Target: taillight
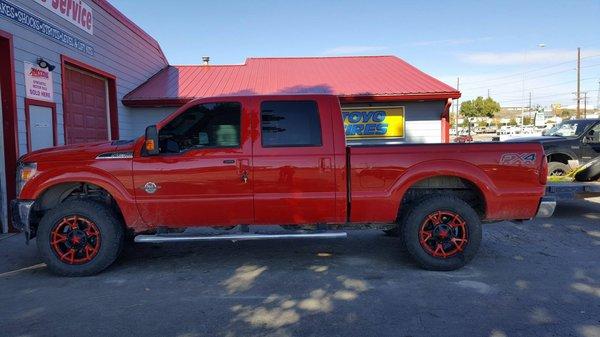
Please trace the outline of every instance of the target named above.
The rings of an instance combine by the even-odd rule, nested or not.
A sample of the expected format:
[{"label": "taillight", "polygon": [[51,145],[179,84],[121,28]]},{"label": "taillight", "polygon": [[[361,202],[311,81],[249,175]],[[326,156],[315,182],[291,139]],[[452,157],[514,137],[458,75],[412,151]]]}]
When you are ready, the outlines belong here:
[{"label": "taillight", "polygon": [[539,180],[542,185],[546,185],[548,178],[548,163],[547,158],[544,154],[541,163],[540,171],[539,176]]}]

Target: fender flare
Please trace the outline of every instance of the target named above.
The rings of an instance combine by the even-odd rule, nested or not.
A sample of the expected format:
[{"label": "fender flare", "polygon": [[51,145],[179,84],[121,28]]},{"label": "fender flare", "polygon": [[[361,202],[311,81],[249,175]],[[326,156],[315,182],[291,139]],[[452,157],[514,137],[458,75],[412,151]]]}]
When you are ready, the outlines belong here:
[{"label": "fender flare", "polygon": [[392,198],[396,201],[400,212],[401,203],[407,191],[418,182],[430,178],[438,176],[451,176],[460,178],[470,182],[481,192],[486,211],[489,207],[488,203],[498,195],[497,188],[491,179],[483,170],[476,166],[467,162],[456,160],[433,160],[420,163],[407,168],[405,174],[401,175],[397,181],[392,186]]},{"label": "fender flare", "polygon": [[21,193],[22,199],[36,200],[42,196],[48,190],[60,184],[77,182],[93,184],[105,190],[116,202],[125,220],[127,226],[139,225],[141,221],[133,196],[127,190],[113,175],[103,170],[88,166],[74,166],[68,169],[54,170],[45,171],[38,175],[28,182]]},{"label": "fender flare", "polygon": [[578,157],[575,153],[569,150],[561,149],[557,149],[555,150],[550,150],[546,153],[545,154],[546,158],[547,158],[552,155],[560,154],[561,155],[565,155],[571,158],[571,160],[577,159]]}]

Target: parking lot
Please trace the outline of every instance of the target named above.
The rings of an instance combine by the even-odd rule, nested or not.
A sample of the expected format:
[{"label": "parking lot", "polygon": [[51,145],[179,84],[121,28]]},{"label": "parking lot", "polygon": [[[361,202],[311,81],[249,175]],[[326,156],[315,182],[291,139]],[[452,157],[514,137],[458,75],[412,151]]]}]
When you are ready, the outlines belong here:
[{"label": "parking lot", "polygon": [[115,265],[98,276],[85,278],[61,278],[50,274],[36,256],[35,245],[25,246],[21,234],[0,239],[0,336],[121,336],[125,335],[156,336],[366,336],[600,336],[600,198],[560,204],[553,218],[515,224],[507,222],[485,225],[483,243],[479,254],[471,264],[461,270],[452,272],[431,272],[418,269],[397,247],[397,239],[385,236],[379,231],[350,232],[349,239],[329,241],[301,240],[294,241],[224,242],[156,246],[146,245],[129,248]]}]

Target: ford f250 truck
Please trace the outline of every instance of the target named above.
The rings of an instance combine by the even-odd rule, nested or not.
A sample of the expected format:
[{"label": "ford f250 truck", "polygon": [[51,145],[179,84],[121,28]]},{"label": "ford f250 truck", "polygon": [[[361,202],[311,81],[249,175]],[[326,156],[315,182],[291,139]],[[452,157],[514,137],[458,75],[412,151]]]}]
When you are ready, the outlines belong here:
[{"label": "ford f250 truck", "polygon": [[[341,237],[344,229],[375,228],[399,234],[399,242],[422,267],[434,270],[452,270],[463,266],[474,257],[482,239],[481,222],[530,219],[538,215],[551,216],[555,203],[543,198],[547,176],[547,162],[540,143],[347,145],[339,99],[328,95],[280,95],[206,98],[192,101],[161,122],[146,129],[145,135],[135,140],[75,145],[41,150],[27,154],[20,159],[17,173],[18,199],[12,202],[13,225],[25,232],[27,240],[36,237],[39,254],[50,270],[59,274],[73,276],[91,275],[107,268],[118,256],[128,237],[136,242],[175,242],[205,240],[250,240],[264,238]],[[270,225],[280,230],[280,234],[253,232],[249,228],[265,228],[258,225]],[[195,233],[190,227],[221,228],[216,234]],[[379,128],[365,123],[364,133]],[[225,231],[237,226],[235,235]]]}]

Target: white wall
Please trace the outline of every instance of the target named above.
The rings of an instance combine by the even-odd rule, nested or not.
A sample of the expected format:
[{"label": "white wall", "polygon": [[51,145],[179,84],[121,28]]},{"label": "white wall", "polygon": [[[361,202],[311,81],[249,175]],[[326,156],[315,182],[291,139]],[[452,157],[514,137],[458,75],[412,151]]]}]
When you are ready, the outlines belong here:
[{"label": "white wall", "polygon": [[[137,138],[139,136],[144,134],[146,127],[150,125],[155,124],[165,118],[170,114],[176,111],[177,108],[173,107],[165,107],[163,108],[129,108],[130,112],[129,115],[131,119],[130,132],[128,136],[129,139]],[[128,139],[122,136],[121,139]]]}]

